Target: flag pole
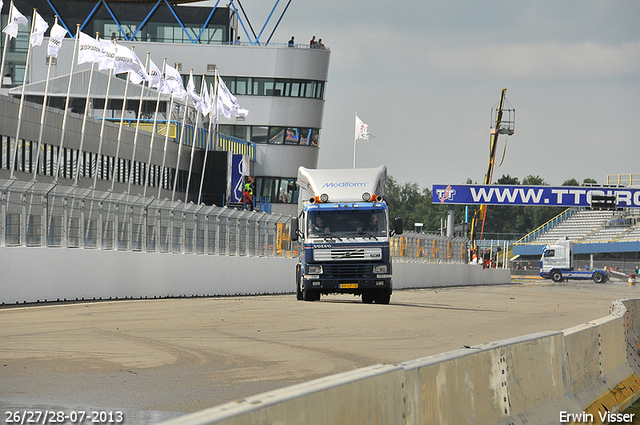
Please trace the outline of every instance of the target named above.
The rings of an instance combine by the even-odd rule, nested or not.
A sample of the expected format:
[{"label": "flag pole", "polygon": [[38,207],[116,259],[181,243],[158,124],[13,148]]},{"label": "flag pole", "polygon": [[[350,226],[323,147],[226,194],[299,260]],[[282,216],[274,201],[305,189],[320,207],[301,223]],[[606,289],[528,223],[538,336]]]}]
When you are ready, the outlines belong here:
[{"label": "flag pole", "polygon": [[[138,113],[135,132],[134,137],[132,155],[131,162],[131,166],[129,175],[127,192],[130,194],[131,190],[131,186],[134,175],[135,167],[135,157],[140,125],[144,95],[145,82],[144,79],[141,83],[140,88],[141,92],[140,95]],[[145,71],[149,66],[150,52],[147,52],[145,64]]]},{"label": "flag pole", "polygon": [[215,106],[216,118],[214,127],[213,150],[218,150],[219,120],[220,108],[218,107],[218,103],[220,94],[219,79],[219,75],[216,68],[215,75],[215,89],[214,87],[216,98],[214,104]]},{"label": "flag pole", "polygon": [[[27,55],[21,93],[16,134],[15,141],[15,148],[11,160],[11,168],[10,179],[13,179],[14,175],[14,171],[16,164],[17,152],[19,143],[19,139],[22,121],[22,118],[24,106],[24,101],[25,89],[27,82],[32,43],[30,37],[29,40]],[[35,26],[36,14],[37,9],[35,7],[32,14],[32,21],[31,25],[30,36],[33,34]]]},{"label": "flag pole", "polygon": [[[185,109],[183,114],[183,118],[182,125],[180,131],[180,135],[176,165],[175,172],[174,182],[172,190],[172,201],[176,200],[175,199],[175,195],[179,172],[179,166],[182,149],[184,138],[186,120],[187,112],[188,112],[189,98],[188,93],[185,99]],[[190,71],[190,81],[193,74],[193,68]]]},{"label": "flag pole", "polygon": [[[161,80],[160,86],[157,87],[157,97],[155,110],[150,143],[148,160],[144,175],[143,199],[146,195],[147,186],[150,185],[150,172],[153,149],[155,138],[157,131],[157,118],[159,111],[159,107],[161,95],[162,81],[162,76],[166,71],[166,57],[164,57],[160,78]],[[154,173],[154,180],[158,179],[157,178],[157,173]]]},{"label": "flag pole", "polygon": [[77,30],[75,38],[74,47],[72,58],[71,66],[69,75],[69,79],[66,97],[65,104],[63,119],[61,130],[61,135],[57,158],[57,162],[55,166],[54,181],[57,182],[60,170],[61,160],[63,156],[63,149],[66,130],[67,120],[70,100],[70,96],[72,81],[74,66],[76,59],[76,55],[78,51],[79,38],[80,30],[80,24],[77,24]]},{"label": "flag pole", "polygon": [[[123,102],[121,112],[121,117],[119,125],[116,148],[116,153],[114,159],[114,171],[113,176],[111,180],[111,192],[113,192],[116,178],[116,172],[120,175],[119,156],[119,152],[121,143],[122,135],[122,131],[124,123],[124,116],[126,112],[126,103],[129,84],[130,78],[130,73],[127,71],[127,75],[123,97]],[[125,165],[123,161],[123,166]]]},{"label": "flag pole", "polygon": [[[35,180],[37,176],[36,174],[38,167],[39,169],[40,152],[42,144],[43,130],[45,122],[46,110],[48,98],[48,90],[50,79],[50,74],[52,62],[52,56],[48,56],[49,60],[48,59],[47,73],[45,85],[43,101],[41,114],[39,134],[37,144],[37,148],[33,178]],[[58,24],[58,17],[59,16],[55,15],[54,26]],[[44,163],[44,157],[43,159],[43,165]]]},{"label": "flag pole", "polygon": [[[202,113],[198,108],[196,104],[196,119],[194,127],[194,134],[192,142],[190,160],[187,182],[186,190],[185,195],[185,202],[189,201],[188,200],[188,196],[193,162],[195,149],[195,145],[197,140],[199,118]],[[202,94],[206,88],[205,75],[202,75],[202,78],[200,95],[202,98]],[[202,109],[202,102],[204,102],[204,98],[200,104],[200,109]],[[196,203],[200,203],[197,200]]]},{"label": "flag pole", "polygon": [[103,114],[101,124],[99,139],[99,144],[96,159],[97,162],[94,177],[93,186],[94,190],[97,186],[98,170],[99,168],[101,171],[103,181],[105,178],[105,172],[106,174],[106,180],[109,181],[108,166],[108,161],[107,163],[106,170],[104,170],[104,162],[101,157],[102,148],[103,144],[107,110],[108,110],[108,106],[111,82],[113,77],[114,71],[113,67],[110,67],[108,77],[103,110]]},{"label": "flag pole", "polygon": [[[86,124],[90,108],[91,96],[91,89],[93,77],[95,66],[95,62],[92,62],[90,71],[84,110],[80,138],[80,143],[78,153],[78,159],[76,165],[76,169],[74,175],[74,185],[77,185],[78,181],[79,174],[80,168],[80,164],[83,163],[82,166],[84,166],[84,162],[82,158],[83,147],[85,135]],[[99,43],[99,31],[96,34],[96,39]],[[73,165],[72,170],[73,172]]]},{"label": "flag pole", "polygon": [[355,120],[354,118],[355,126],[354,144],[353,163],[353,169],[357,168],[356,167],[356,144],[358,137],[357,115],[357,111],[355,114]]},{"label": "flag pole", "polygon": [[[208,152],[210,143],[212,138],[212,123],[214,119],[214,111],[212,109],[209,114],[210,116],[207,135],[207,140],[205,146],[205,150],[202,171],[200,184],[198,196],[198,203],[205,204],[202,200],[202,195],[204,179],[205,172]],[[216,101],[217,91],[215,91],[214,86],[210,84],[210,92],[214,91],[210,95],[213,100],[213,106],[216,105]],[[217,68],[215,73],[217,76]]]},{"label": "flag pole", "polygon": [[[10,37],[8,33],[6,33],[5,37],[5,41],[3,49],[2,60],[0,67],[0,89],[4,84],[4,75],[5,61],[7,49],[7,45],[9,44],[9,37]],[[12,22],[13,17],[12,15],[13,7],[11,7],[12,4],[13,6],[13,0],[11,0],[8,18],[8,23]]]},{"label": "flag pole", "polygon": [[[163,151],[163,157],[160,172],[160,179],[158,187],[158,192],[157,199],[160,200],[161,192],[164,183],[166,158],[167,152],[167,148],[170,130],[171,121],[172,113],[174,102],[174,97],[173,90],[171,90],[170,99],[170,104],[167,113],[165,136]],[[166,66],[165,68],[165,77],[166,75]]]}]

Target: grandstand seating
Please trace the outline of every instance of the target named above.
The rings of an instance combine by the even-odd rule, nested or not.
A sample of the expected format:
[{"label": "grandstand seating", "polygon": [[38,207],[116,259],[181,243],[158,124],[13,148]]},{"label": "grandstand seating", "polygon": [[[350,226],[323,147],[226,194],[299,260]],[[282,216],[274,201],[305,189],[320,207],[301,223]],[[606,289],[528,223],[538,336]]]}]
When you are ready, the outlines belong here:
[{"label": "grandstand seating", "polygon": [[[544,245],[552,243],[566,236],[571,240],[585,243],[592,242],[601,242],[615,239],[629,229],[629,227],[609,227],[607,226],[621,214],[616,211],[602,211],[580,210],[559,224],[536,238],[532,243]],[[640,230],[638,235],[640,238]]]}]

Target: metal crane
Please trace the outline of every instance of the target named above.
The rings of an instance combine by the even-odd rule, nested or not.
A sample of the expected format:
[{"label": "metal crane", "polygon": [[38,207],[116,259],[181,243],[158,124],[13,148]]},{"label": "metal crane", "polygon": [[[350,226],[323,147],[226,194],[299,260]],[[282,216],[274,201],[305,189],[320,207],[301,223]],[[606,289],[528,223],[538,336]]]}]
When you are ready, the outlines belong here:
[{"label": "metal crane", "polygon": [[[502,134],[509,136],[514,134],[515,124],[515,109],[510,105],[506,99],[506,88],[502,89],[500,100],[496,106],[492,109],[492,121],[490,133],[490,152],[488,168],[484,180],[484,185],[490,185],[492,182],[493,173],[495,166],[495,159],[499,135]],[[479,240],[482,240],[483,236],[484,225],[486,217],[487,205],[481,205],[479,209],[474,213],[470,228],[471,252],[477,251],[476,242],[476,228],[480,220],[482,220]],[[507,144],[505,140],[505,146],[501,163],[504,161]]]}]

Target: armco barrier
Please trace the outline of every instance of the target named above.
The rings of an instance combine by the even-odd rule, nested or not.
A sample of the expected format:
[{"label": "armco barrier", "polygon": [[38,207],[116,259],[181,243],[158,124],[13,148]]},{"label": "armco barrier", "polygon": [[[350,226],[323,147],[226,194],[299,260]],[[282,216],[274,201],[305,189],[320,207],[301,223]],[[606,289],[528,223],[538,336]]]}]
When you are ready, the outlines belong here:
[{"label": "armco barrier", "polygon": [[[394,365],[377,365],[254,396],[167,421],[164,425],[245,424],[354,424],[381,425],[458,424],[462,423],[518,425],[561,423],[607,423],[608,415],[619,413],[640,397],[638,324],[640,319],[636,313],[640,299],[614,301],[610,316],[559,332],[544,332],[471,347]],[[631,422],[633,418],[616,416],[614,422]]]}]

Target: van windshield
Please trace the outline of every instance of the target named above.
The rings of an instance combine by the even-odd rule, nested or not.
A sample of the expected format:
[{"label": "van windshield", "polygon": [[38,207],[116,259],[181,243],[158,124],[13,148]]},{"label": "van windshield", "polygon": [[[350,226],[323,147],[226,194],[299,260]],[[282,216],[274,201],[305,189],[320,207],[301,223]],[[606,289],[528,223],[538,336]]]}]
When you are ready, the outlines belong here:
[{"label": "van windshield", "polygon": [[338,211],[310,211],[308,215],[307,230],[307,235],[311,237],[321,237],[325,236],[342,237],[369,236],[367,237],[384,237],[387,233],[387,222],[386,215],[384,210],[347,210],[349,211],[340,210]]}]

